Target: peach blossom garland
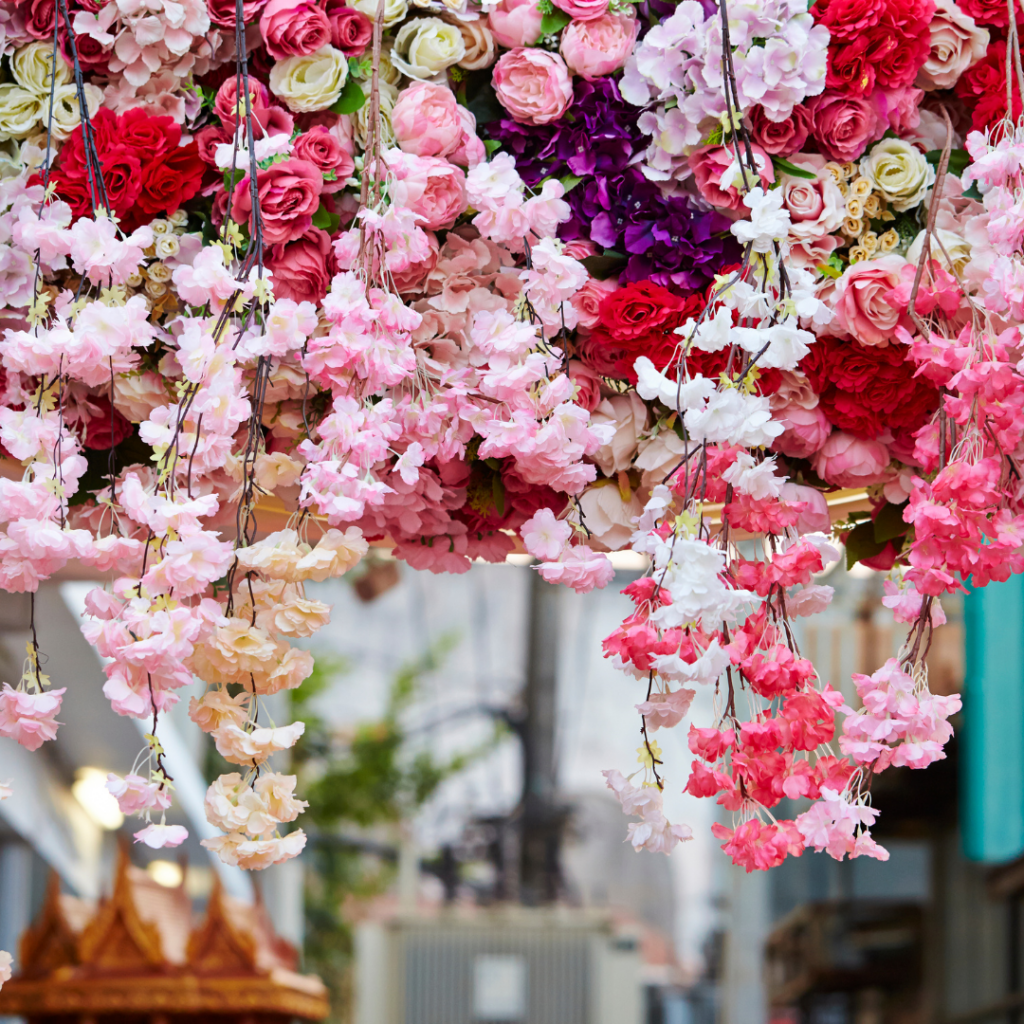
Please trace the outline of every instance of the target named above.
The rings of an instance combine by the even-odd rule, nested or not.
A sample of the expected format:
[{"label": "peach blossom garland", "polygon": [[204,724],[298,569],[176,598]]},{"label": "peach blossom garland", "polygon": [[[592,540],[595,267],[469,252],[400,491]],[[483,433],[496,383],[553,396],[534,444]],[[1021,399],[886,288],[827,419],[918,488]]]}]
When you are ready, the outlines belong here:
[{"label": "peach blossom garland", "polygon": [[[0,11],[0,46],[15,76],[0,104],[0,293],[4,306],[0,438],[10,471],[0,482],[0,587],[29,594],[73,561],[106,581],[87,594],[84,633],[104,661],[105,693],[115,712],[151,723],[134,770],[107,783],[124,813],[141,817],[136,840],[156,849],[181,844],[187,830],[166,820],[175,789],[160,740],[161,717],[200,679],[187,713],[236,769],[209,786],[205,813],[222,835],[203,842],[228,864],[257,869],[297,856],[305,844],[295,778],[275,770],[304,727],[270,719],[267,696],[302,685],[314,666],[301,641],[328,623],[331,609],[304,588],[352,571],[377,542],[417,569],[457,573],[525,547],[543,579],[586,593],[613,580],[609,551],[632,547],[651,569],[624,590],[633,608],[603,650],[636,683],[640,768],[605,772],[636,848],[669,853],[691,830],[666,819],[661,797],[670,777],[655,733],[687,720],[698,685],[712,692],[713,717],[687,727],[694,761],[684,789],[723,808],[714,832],[733,862],[760,871],[811,848],[837,857],[889,856],[872,838],[871,779],[889,766],[922,768],[941,758],[960,699],[930,693],[925,662],[944,595],[1024,570],[1024,352],[1024,151],[1015,14],[974,2],[865,3],[863,25],[840,3],[762,0],[713,12],[686,0],[655,25],[620,0],[461,2],[234,0],[20,0]],[[824,683],[797,645],[793,620],[827,608],[833,589],[816,581],[846,543],[867,564],[888,572],[883,602],[910,631],[901,652],[872,675]],[[21,679],[0,691],[0,733],[33,751],[57,735],[63,690],[51,688],[34,631]],[[843,487],[867,489],[871,517],[832,524],[826,495]],[[906,41],[862,75],[854,43],[862,31]],[[955,87],[966,96],[959,111],[925,96]],[[993,110],[983,81],[1002,75],[1004,107]],[[289,514],[280,530],[260,528],[271,503]],[[797,802],[791,820],[772,814],[784,798]]]}]

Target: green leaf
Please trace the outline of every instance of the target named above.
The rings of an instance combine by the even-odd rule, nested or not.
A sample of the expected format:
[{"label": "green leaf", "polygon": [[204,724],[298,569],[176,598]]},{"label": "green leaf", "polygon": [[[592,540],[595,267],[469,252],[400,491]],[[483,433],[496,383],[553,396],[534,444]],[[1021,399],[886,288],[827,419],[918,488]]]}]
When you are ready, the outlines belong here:
[{"label": "green leaf", "polygon": [[359,110],[365,103],[366,97],[360,85],[350,76],[346,81],[338,100],[328,109],[337,114],[352,114]]},{"label": "green leaf", "polygon": [[879,542],[875,540],[874,531],[874,525],[871,520],[867,520],[857,525],[853,530],[848,533],[845,540],[846,546],[846,565],[848,570],[865,558],[870,558],[879,554],[884,550],[887,542]]},{"label": "green leaf", "polygon": [[571,22],[571,17],[562,10],[556,9],[551,12],[543,15],[541,24],[540,33],[542,37],[557,34]]},{"label": "green leaf", "polygon": [[501,148],[501,142],[498,140],[492,139],[488,139],[483,141],[488,158]]},{"label": "green leaf", "polygon": [[627,261],[627,257],[612,250],[606,250],[604,254],[585,257],[581,262],[592,276],[599,279],[606,279],[619,274]]},{"label": "green leaf", "polygon": [[[957,176],[961,176],[963,172],[972,161],[969,153],[963,149],[952,149],[950,155],[948,166],[948,172]],[[926,153],[926,160],[933,166],[938,167],[943,151],[937,148]]]},{"label": "green leaf", "polygon": [[875,542],[883,543],[905,535],[909,528],[908,524],[903,521],[903,510],[907,507],[908,501],[899,505],[887,504],[875,518],[873,522],[873,531]]},{"label": "green leaf", "polygon": [[505,491],[500,474],[495,474],[492,480],[492,494],[496,510],[499,517],[504,517],[505,513]]},{"label": "green leaf", "polygon": [[831,254],[826,262],[818,265],[817,270],[823,275],[833,279],[841,278],[843,271],[843,265],[841,259],[833,253]]},{"label": "green leaf", "polygon": [[313,216],[312,221],[313,226],[323,229],[332,234],[337,230],[340,225],[340,216],[331,212],[322,204]]},{"label": "green leaf", "polygon": [[584,178],[572,174],[568,174],[559,179],[566,193],[567,193],[577,186]]},{"label": "green leaf", "polygon": [[777,176],[781,173],[793,177],[797,177],[807,179],[817,179],[817,173],[803,169],[782,158],[774,155],[772,158],[773,167]]}]

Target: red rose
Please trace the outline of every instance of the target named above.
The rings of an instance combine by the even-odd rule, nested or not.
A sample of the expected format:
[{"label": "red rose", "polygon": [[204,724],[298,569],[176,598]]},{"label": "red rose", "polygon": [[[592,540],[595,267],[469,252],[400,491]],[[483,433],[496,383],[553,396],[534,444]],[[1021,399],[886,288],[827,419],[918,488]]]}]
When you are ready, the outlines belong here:
[{"label": "red rose", "polygon": [[[212,23],[220,27],[233,29],[236,24],[236,0],[207,0],[207,5],[210,17]],[[243,0],[243,16],[246,24],[250,23],[259,15],[267,0]]]},{"label": "red rose", "polygon": [[[50,177],[56,198],[66,202],[72,210],[72,219],[76,221],[82,217],[89,217],[92,213],[92,202],[88,183],[84,171],[67,173],[61,168],[55,168]],[[34,175],[30,180],[29,184],[41,184],[42,179],[41,175]]]},{"label": "red rose", "polygon": [[868,143],[880,136],[885,126],[879,126],[874,104],[866,97],[848,96],[829,90],[810,100],[808,104],[812,120],[811,133],[821,153],[830,159],[842,162],[856,159],[862,154]]},{"label": "red rose", "polygon": [[118,118],[117,131],[117,142],[136,151],[142,163],[149,163],[178,148],[181,138],[181,129],[171,116],[149,115],[142,106],[128,110]]},{"label": "red rose", "polygon": [[[294,157],[258,171],[257,186],[262,217],[264,240],[270,244],[288,242],[299,238],[311,227],[312,215],[318,210],[323,182],[322,174],[314,164]],[[251,211],[250,181],[247,175],[235,187],[232,202],[232,217],[239,224],[248,224]]]},{"label": "red rose", "polygon": [[199,155],[197,142],[193,141],[170,152],[161,160],[149,164],[144,170],[138,204],[140,210],[152,215],[163,212],[171,214],[196,195],[199,190],[206,166]]},{"label": "red rose", "polygon": [[36,39],[49,40],[53,39],[56,14],[56,0],[22,0],[17,9],[24,19],[26,31]]},{"label": "red rose", "polygon": [[817,23],[825,25],[829,28],[832,42],[855,40],[867,29],[878,24],[882,16],[882,6],[875,0],[817,0],[810,10]]},{"label": "red rose", "polygon": [[100,396],[89,396],[89,405],[98,411],[85,424],[85,430],[82,444],[86,449],[99,450],[107,450],[118,445],[133,432],[132,424],[117,409],[112,409],[108,398]]},{"label": "red rose", "polygon": [[598,323],[581,348],[580,356],[600,374],[635,381],[634,363],[640,355],[647,356],[660,369],[670,372],[675,351],[680,339],[673,331],[689,318],[697,316],[705,304],[704,296],[698,292],[685,297],[678,296],[650,280],[630,283],[607,296],[601,303]]},{"label": "red rose", "polygon": [[[958,0],[958,5],[963,12],[971,17],[979,24],[1007,28],[1009,24],[1009,18],[1006,0]],[[1015,3],[1016,13],[1017,26],[1024,24],[1024,14],[1019,3]]]},{"label": "red rose", "polygon": [[875,82],[875,66],[867,57],[867,38],[862,38],[852,43],[829,48],[826,86],[848,95],[863,96],[871,93]]},{"label": "red rose", "polygon": [[[108,65],[112,50],[105,48],[101,43],[90,36],[82,34],[75,37],[75,45],[80,65],[83,70],[99,72],[104,74],[108,73]],[[69,65],[73,65],[72,53],[66,29],[62,25],[59,36],[61,50]]]},{"label": "red rose", "polygon": [[337,191],[345,187],[345,183],[354,171],[355,165],[352,156],[344,150],[337,138],[326,128],[318,124],[294,139],[293,156],[299,159],[306,160],[318,167],[325,175],[333,172],[333,180],[324,180],[323,191],[328,193]]},{"label": "red rose", "polygon": [[337,267],[330,236],[322,229],[311,227],[302,236],[287,244],[274,245],[267,253],[266,264],[273,273],[273,286],[275,297],[318,303],[325,297]]},{"label": "red rose", "polygon": [[[85,154],[82,125],[78,125],[61,146],[56,164],[70,176],[77,170],[85,177]],[[116,114],[102,106],[90,120],[97,152],[101,155],[114,144],[118,133]]]},{"label": "red rose", "polygon": [[[106,197],[106,205],[120,218],[125,217],[139,197],[142,189],[142,166],[137,154],[125,146],[115,146],[100,154],[100,160]],[[102,204],[103,198],[101,194],[97,201]]]},{"label": "red rose", "polygon": [[[990,44],[984,58],[964,72],[955,87],[956,95],[972,108],[972,126],[974,130],[984,131],[1002,121],[1006,112],[1006,43],[1002,39]],[[1013,80],[1014,117],[1018,118],[1023,110],[1015,74]]]},{"label": "red rose", "polygon": [[269,0],[263,10],[260,20],[260,28],[267,51],[271,57],[282,60],[295,55],[308,55],[331,42],[332,27],[324,11],[310,0]]},{"label": "red rose", "polygon": [[671,319],[673,327],[678,325],[678,312],[684,301],[665,288],[651,281],[632,282],[607,296],[601,303],[599,315],[599,324],[614,340],[621,341],[631,340],[657,329]]},{"label": "red rose", "polygon": [[750,112],[752,142],[758,145],[770,155],[786,157],[801,151],[806,143],[811,124],[810,111],[802,104],[795,107],[791,115],[781,122],[775,122],[768,119],[760,105],[754,106]]},{"label": "red rose", "polygon": [[346,6],[345,0],[327,0],[326,11],[332,30],[332,45],[350,57],[360,57],[372,40],[373,22],[366,14],[353,8]]}]

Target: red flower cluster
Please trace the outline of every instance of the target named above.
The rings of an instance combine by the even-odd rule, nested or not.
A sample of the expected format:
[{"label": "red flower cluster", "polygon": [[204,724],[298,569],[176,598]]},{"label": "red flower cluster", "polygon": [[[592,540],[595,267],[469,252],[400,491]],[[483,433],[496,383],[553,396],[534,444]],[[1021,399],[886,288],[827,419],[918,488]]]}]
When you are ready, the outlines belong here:
[{"label": "red flower cluster", "polygon": [[[972,108],[972,128],[982,132],[994,127],[1002,121],[1006,113],[1006,41],[996,40],[990,44],[984,58],[966,70],[957,82],[955,88],[956,95]],[[1022,111],[1020,90],[1013,75],[1014,118],[1018,118]],[[1007,11],[1003,5],[1004,20]]]},{"label": "red flower cluster", "polygon": [[935,11],[933,0],[817,0],[810,10],[817,22],[827,26],[831,33],[827,87],[849,95],[866,96],[876,87],[897,88],[911,84],[927,58],[931,47],[929,26]]},{"label": "red flower cluster", "polygon": [[666,369],[673,361],[673,355],[681,337],[673,332],[688,319],[697,317],[706,303],[702,293],[679,296],[650,280],[630,283],[609,295],[601,304],[598,323],[583,346],[582,357],[600,374],[637,382],[633,366],[637,357],[646,356],[660,369]]},{"label": "red flower cluster", "polygon": [[[122,228],[132,230],[160,215],[174,212],[199,192],[204,169],[195,141],[181,146],[181,128],[170,116],[151,116],[138,107],[118,116],[102,107],[92,119],[96,148],[102,169],[108,208],[120,219]],[[55,185],[57,196],[70,204],[75,219],[93,214],[82,129],[79,125],[63,144],[50,179]]]},{"label": "red flower cluster", "polygon": [[874,439],[886,431],[911,432],[923,426],[938,406],[939,393],[929,381],[914,375],[916,368],[907,358],[907,349],[904,345],[865,346],[853,341],[825,337],[818,340],[799,366],[819,395],[820,407],[833,425],[860,438]]}]

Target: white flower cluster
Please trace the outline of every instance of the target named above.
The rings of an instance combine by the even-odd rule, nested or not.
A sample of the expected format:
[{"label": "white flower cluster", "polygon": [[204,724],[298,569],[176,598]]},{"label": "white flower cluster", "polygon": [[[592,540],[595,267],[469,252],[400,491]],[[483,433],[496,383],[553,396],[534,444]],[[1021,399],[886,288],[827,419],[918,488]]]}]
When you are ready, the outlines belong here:
[{"label": "white flower cluster", "polygon": [[[686,173],[685,157],[705,139],[715,124],[728,116],[723,79],[721,19],[717,10],[708,16],[698,0],[683,0],[669,18],[649,31],[626,63],[620,87],[624,99],[638,106],[653,106],[641,115],[638,126],[653,138],[646,156],[645,173],[654,180],[677,178]],[[829,30],[815,23],[802,0],[746,0],[728,5],[729,33],[741,112],[760,104],[769,120],[784,121],[801,101],[824,91]]]}]

